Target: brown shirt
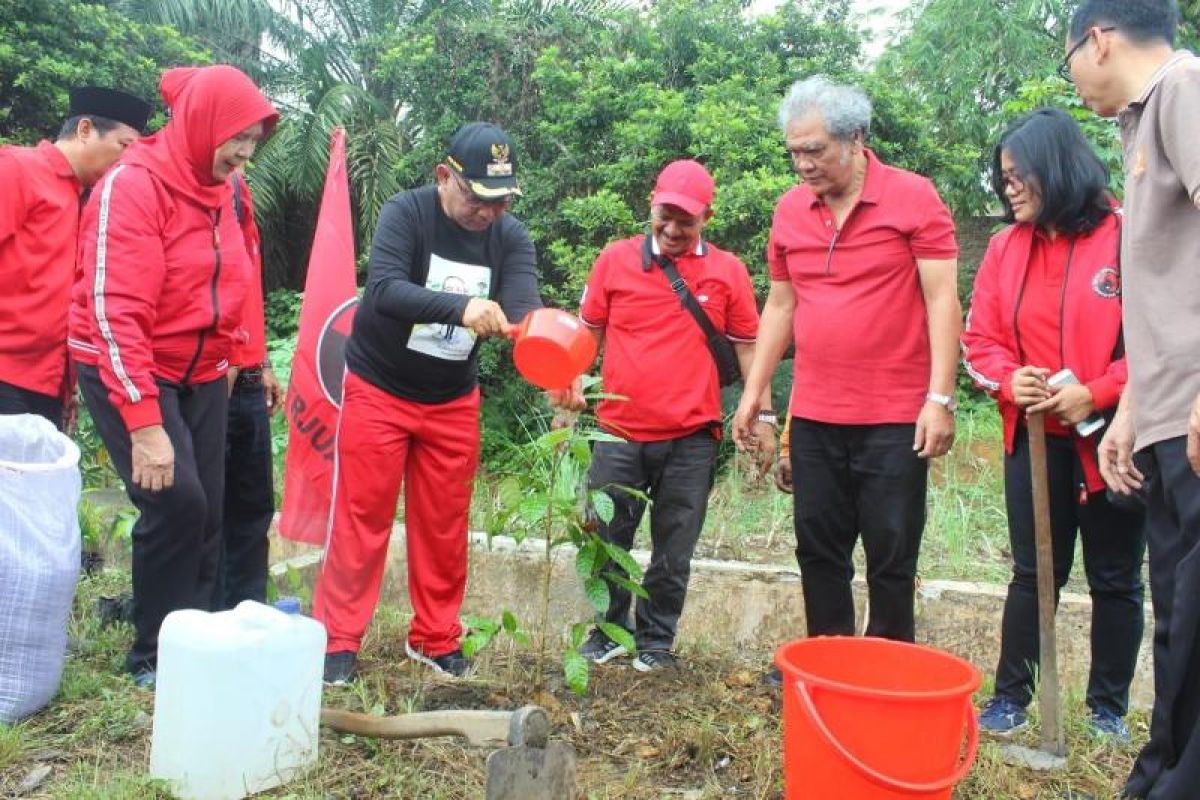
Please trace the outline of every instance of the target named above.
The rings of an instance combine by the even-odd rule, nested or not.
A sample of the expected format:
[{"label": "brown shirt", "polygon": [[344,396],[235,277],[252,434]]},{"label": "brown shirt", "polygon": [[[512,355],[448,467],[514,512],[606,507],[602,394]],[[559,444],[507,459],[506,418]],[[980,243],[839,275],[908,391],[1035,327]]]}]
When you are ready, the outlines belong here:
[{"label": "brown shirt", "polygon": [[1125,336],[1138,449],[1186,434],[1190,407],[1200,391],[1200,209],[1196,206],[1200,193],[1200,59],[1180,50],[1155,73],[1140,97],[1120,113],[1126,179],[1124,204],[1126,219],[1121,247]]}]

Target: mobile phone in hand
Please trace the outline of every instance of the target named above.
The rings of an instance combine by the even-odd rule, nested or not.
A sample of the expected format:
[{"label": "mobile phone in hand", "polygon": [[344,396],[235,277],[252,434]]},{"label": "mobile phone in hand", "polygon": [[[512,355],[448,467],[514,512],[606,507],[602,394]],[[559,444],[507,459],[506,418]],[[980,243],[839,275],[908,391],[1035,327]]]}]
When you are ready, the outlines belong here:
[{"label": "mobile phone in hand", "polygon": [[[1082,437],[1087,437],[1101,429],[1105,423],[1104,417],[1094,412],[1084,420],[1075,425],[1076,432]],[[1065,368],[1050,377],[1047,381],[1047,385],[1051,388],[1068,385],[1076,385],[1080,383],[1071,369]]]}]

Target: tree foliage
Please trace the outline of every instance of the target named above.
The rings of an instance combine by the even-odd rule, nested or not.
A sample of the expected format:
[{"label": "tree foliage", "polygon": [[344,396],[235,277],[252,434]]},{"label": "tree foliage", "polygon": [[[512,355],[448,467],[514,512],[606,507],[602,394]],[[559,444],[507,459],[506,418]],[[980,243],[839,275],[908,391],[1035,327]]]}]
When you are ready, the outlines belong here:
[{"label": "tree foliage", "polygon": [[68,93],[71,87],[88,84],[118,87],[157,102],[157,79],[163,67],[209,62],[209,54],[195,42],[168,26],[138,23],[112,9],[74,0],[0,0],[0,86],[4,94],[0,106],[0,140],[25,144],[56,135],[67,113]]},{"label": "tree foliage", "polygon": [[875,71],[880,80],[903,91],[908,101],[917,103],[925,109],[924,122],[934,138],[951,144],[956,155],[945,172],[935,174],[948,201],[958,213],[982,213],[992,201],[983,178],[997,134],[1003,127],[1007,114],[1005,106],[1028,80],[1052,78],[1062,55],[1066,27],[1074,3],[1069,0],[920,0],[909,13],[910,32],[891,47],[880,60]]}]

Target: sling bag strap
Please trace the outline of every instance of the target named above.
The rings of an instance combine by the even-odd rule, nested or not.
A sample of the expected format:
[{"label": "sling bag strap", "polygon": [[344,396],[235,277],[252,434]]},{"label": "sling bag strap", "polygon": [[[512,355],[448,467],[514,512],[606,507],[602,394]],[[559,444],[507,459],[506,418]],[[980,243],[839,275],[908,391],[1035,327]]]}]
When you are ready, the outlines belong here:
[{"label": "sling bag strap", "polygon": [[682,305],[694,319],[705,335],[707,344],[717,367],[721,387],[731,385],[741,380],[741,372],[736,353],[726,337],[717,330],[680,274],[671,259],[660,254],[653,254],[651,237],[647,235],[643,247],[644,262],[657,264],[669,282],[672,290],[678,297]]}]

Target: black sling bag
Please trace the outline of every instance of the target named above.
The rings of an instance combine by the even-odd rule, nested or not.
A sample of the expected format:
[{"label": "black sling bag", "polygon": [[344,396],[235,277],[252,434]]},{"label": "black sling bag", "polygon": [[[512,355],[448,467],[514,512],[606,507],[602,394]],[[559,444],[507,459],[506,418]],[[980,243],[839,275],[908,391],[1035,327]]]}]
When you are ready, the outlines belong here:
[{"label": "black sling bag", "polygon": [[741,381],[741,370],[736,351],[725,335],[717,331],[712,322],[688,287],[669,257],[653,254],[651,235],[646,235],[643,247],[643,264],[648,265],[655,262],[669,282],[672,290],[678,297],[682,305],[698,324],[705,336],[707,344],[717,368],[720,386],[725,387]]}]

